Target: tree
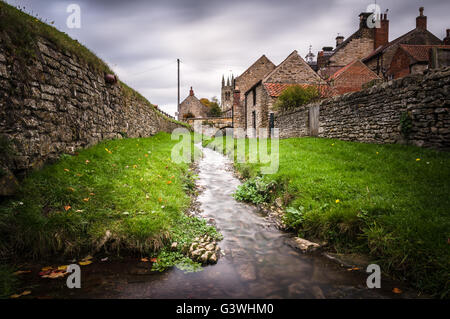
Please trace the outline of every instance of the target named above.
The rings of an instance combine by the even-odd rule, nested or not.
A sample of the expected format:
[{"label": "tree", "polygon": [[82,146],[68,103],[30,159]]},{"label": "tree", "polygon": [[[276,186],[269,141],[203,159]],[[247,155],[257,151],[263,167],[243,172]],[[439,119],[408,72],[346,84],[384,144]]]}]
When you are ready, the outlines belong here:
[{"label": "tree", "polygon": [[317,86],[306,86],[294,85],[285,89],[278,98],[274,106],[275,109],[279,109],[283,110],[294,109],[298,107],[309,103],[319,98],[320,96],[319,90]]},{"label": "tree", "polygon": [[222,111],[217,102],[212,102],[208,112],[208,116],[211,117],[220,117],[222,115]]},{"label": "tree", "polygon": [[219,105],[219,101],[218,101],[217,97],[212,97],[211,100],[204,98],[200,99],[200,102],[207,107],[208,107],[208,112],[207,110],[208,116],[209,117],[219,117],[222,115],[222,111]]},{"label": "tree", "polygon": [[193,114],[190,112],[189,112],[183,115],[183,117],[184,119],[195,118],[194,114]]}]

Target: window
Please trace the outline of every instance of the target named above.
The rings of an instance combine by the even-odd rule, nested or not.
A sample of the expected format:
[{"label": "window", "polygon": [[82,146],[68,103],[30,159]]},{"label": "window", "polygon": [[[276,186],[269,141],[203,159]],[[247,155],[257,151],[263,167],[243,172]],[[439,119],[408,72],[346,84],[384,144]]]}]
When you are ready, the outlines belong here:
[{"label": "window", "polygon": [[256,129],[256,111],[252,111],[252,118],[253,124],[253,128]]},{"label": "window", "polygon": [[256,89],[257,88],[253,89],[252,93],[253,95],[253,106],[257,105],[256,104]]}]

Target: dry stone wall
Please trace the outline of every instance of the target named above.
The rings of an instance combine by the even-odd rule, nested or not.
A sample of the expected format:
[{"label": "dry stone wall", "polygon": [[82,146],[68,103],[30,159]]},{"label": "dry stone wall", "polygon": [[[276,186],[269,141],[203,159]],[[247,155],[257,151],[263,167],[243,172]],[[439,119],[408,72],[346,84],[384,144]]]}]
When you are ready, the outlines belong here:
[{"label": "dry stone wall", "polygon": [[46,161],[57,158],[61,153],[73,153],[75,150],[93,145],[102,140],[123,137],[141,137],[150,136],[160,131],[169,132],[180,125],[155,111],[155,108],[139,97],[129,89],[123,89],[120,83],[111,84],[105,83],[105,74],[96,71],[88,66],[73,54],[59,50],[51,43],[43,39],[39,39],[35,57],[31,63],[21,63],[19,58],[6,49],[6,35],[0,35],[0,86],[0,137],[9,140],[14,150],[14,156],[7,162],[8,170],[18,173],[42,166]]},{"label": "dry stone wall", "polygon": [[[407,143],[422,147],[432,148],[440,150],[450,150],[450,68],[427,71],[423,74],[414,75],[380,84],[365,90],[358,92],[346,94],[319,102],[319,137],[334,138],[345,140],[372,143]],[[309,118],[309,109],[314,105],[309,105],[294,112],[277,114],[275,120],[275,127],[280,128],[280,135],[285,138],[310,135]]]}]

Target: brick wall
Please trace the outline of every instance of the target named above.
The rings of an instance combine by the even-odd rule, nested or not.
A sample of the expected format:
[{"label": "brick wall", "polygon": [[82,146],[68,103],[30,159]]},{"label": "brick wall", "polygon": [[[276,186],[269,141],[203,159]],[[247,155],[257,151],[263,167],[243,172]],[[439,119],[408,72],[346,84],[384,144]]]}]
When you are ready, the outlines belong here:
[{"label": "brick wall", "polygon": [[[319,103],[319,137],[334,138],[350,141],[355,141],[371,143],[407,143],[424,147],[450,151],[450,67],[438,70],[428,70],[424,74],[412,75],[399,79],[383,83],[365,90],[324,100]],[[309,135],[308,118],[310,104],[295,112],[278,114],[275,119],[275,127],[279,128],[281,137],[294,137]],[[402,114],[407,114],[411,121],[411,128],[406,136],[402,128]]]}]

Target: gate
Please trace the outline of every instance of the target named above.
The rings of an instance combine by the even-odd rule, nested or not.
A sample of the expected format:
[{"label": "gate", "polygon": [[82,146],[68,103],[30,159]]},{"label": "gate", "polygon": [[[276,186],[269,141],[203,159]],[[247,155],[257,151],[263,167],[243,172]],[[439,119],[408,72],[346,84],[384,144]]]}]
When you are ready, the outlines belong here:
[{"label": "gate", "polygon": [[309,108],[309,135],[312,136],[318,136],[319,130],[319,105],[314,105]]}]

